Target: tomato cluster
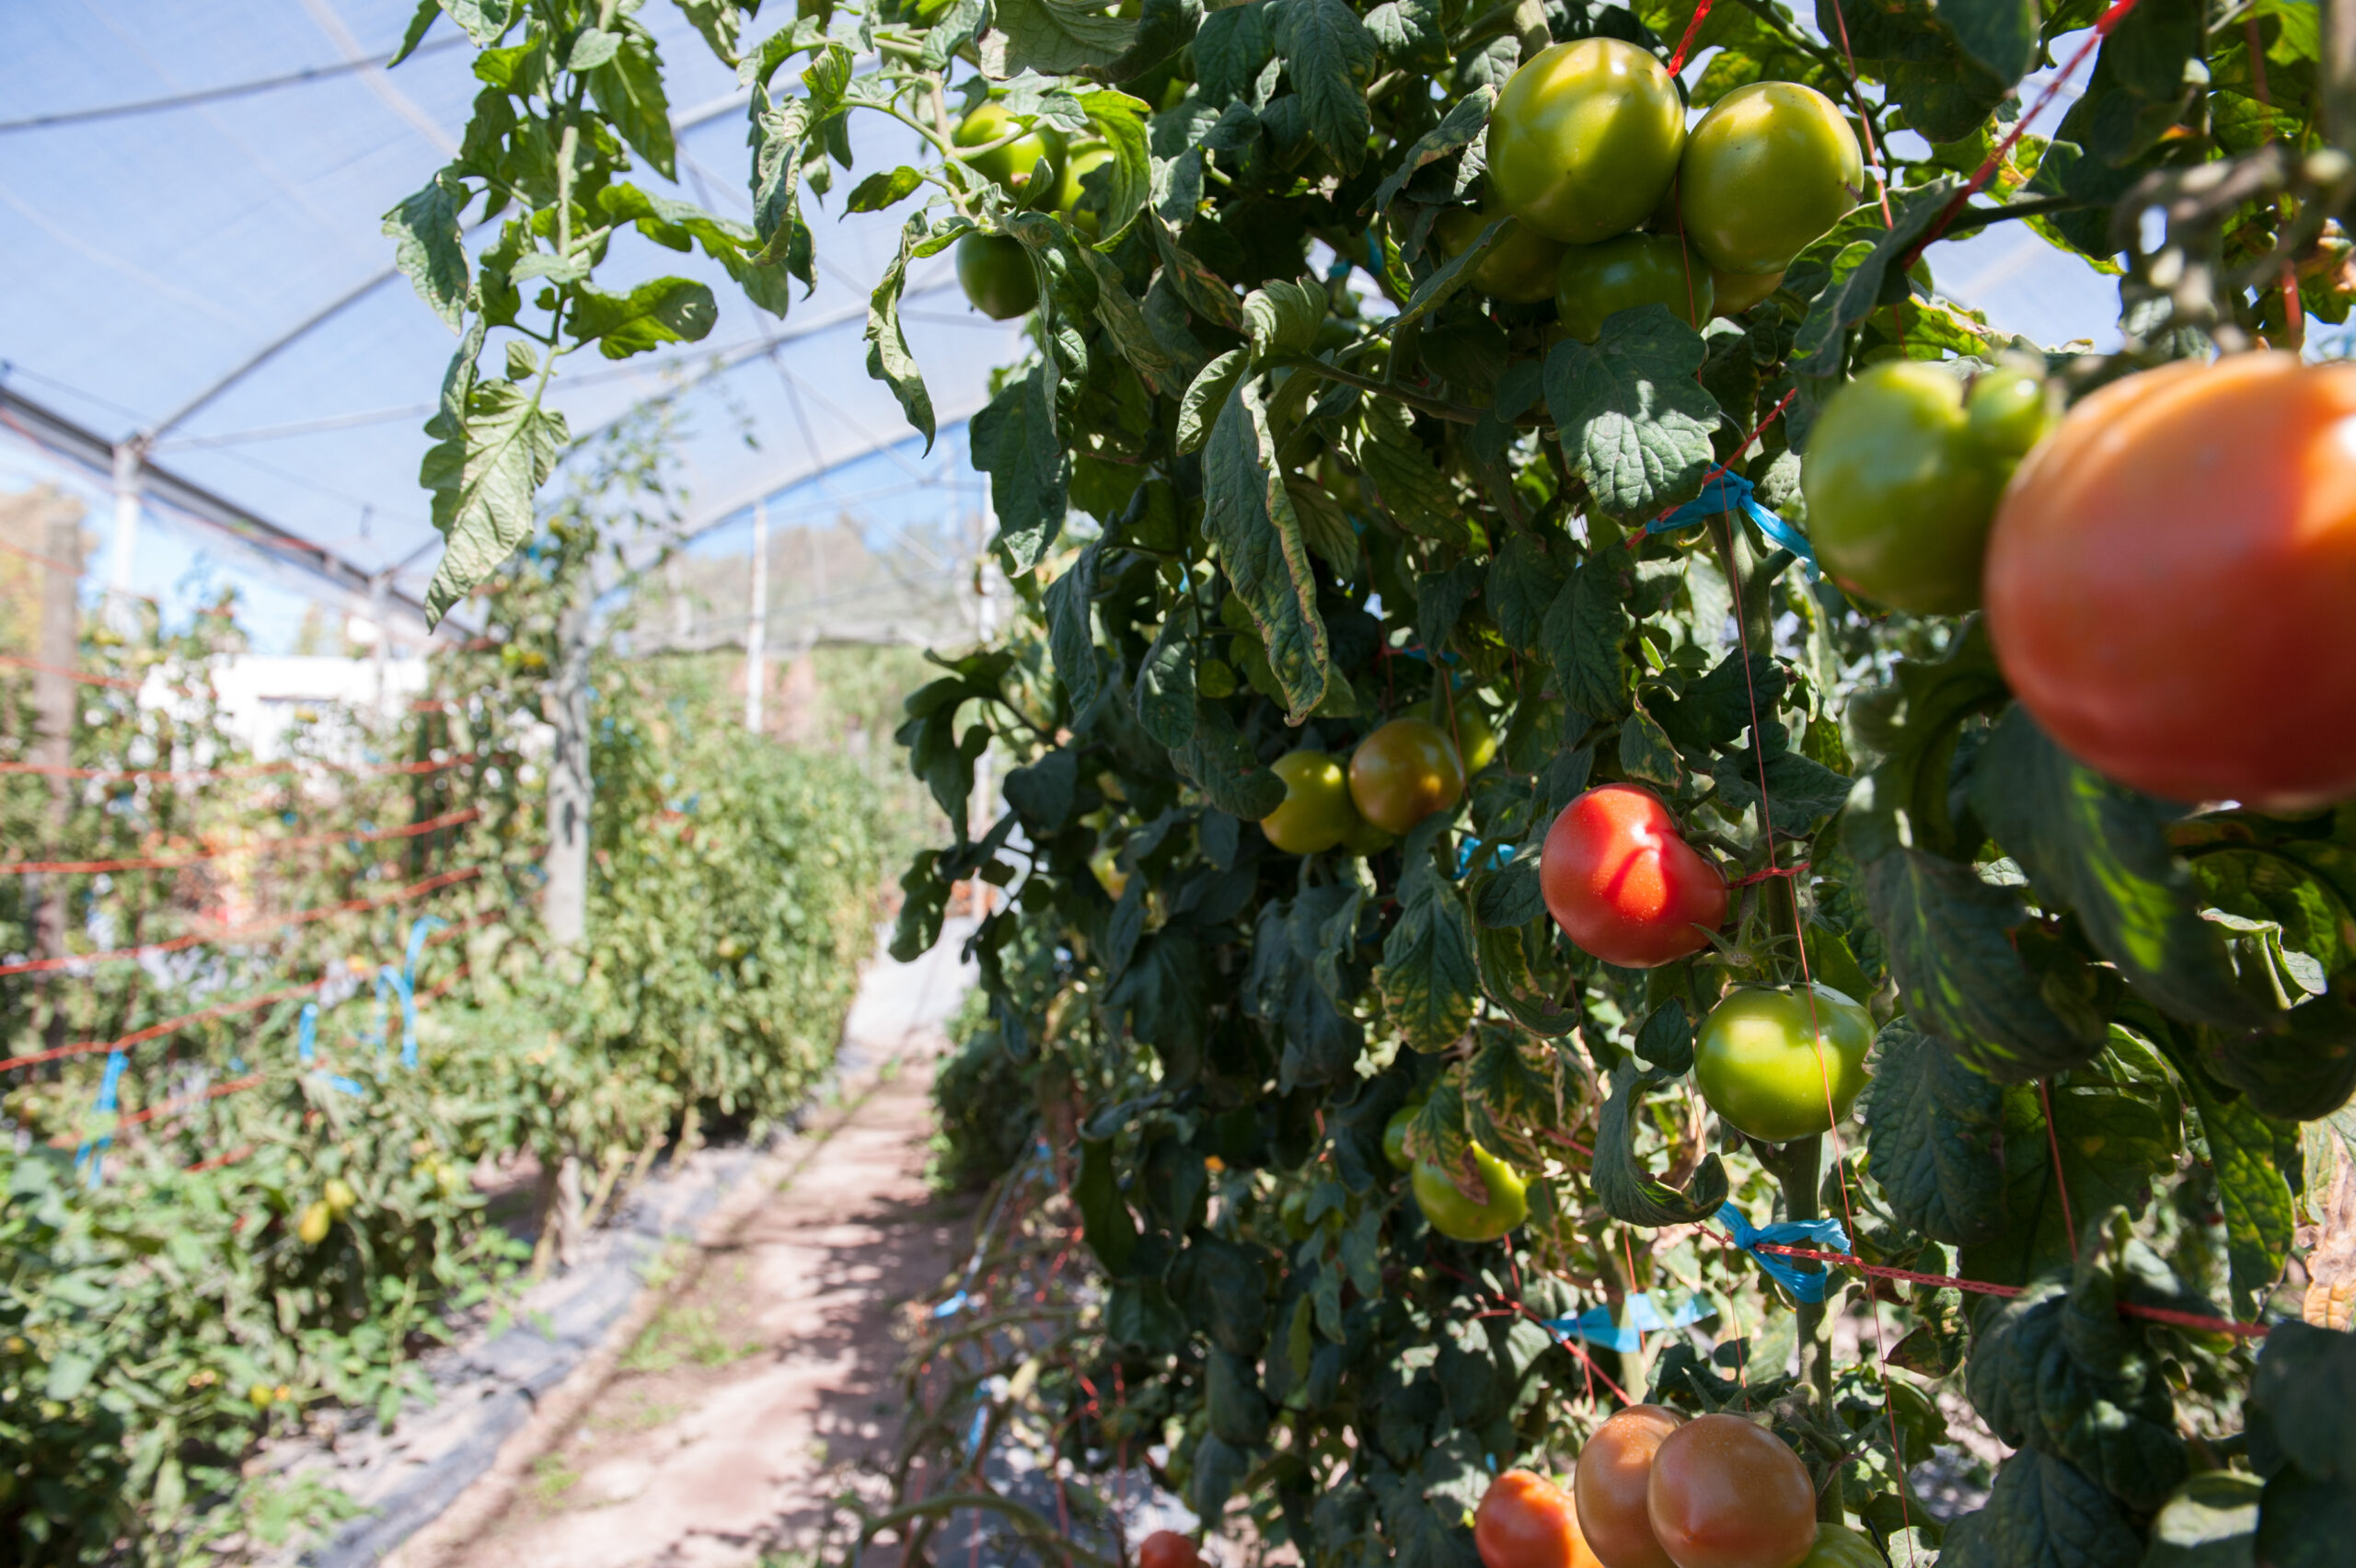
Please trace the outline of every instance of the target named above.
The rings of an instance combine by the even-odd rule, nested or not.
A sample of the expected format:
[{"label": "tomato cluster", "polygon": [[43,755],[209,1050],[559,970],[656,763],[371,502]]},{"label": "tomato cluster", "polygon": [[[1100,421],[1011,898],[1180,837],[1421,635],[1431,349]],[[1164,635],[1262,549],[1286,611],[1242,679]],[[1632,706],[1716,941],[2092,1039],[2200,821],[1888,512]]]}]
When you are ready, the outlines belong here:
[{"label": "tomato cluster", "polygon": [[1765,1428],[1737,1415],[1710,1413],[1689,1421],[1665,1406],[1640,1404],[1622,1409],[1600,1426],[1578,1453],[1571,1494],[1527,1470],[1507,1471],[1492,1483],[1475,1516],[1475,1543],[1485,1568],[1845,1568],[1862,1539],[1837,1524],[1818,1524],[1814,1482],[1795,1453]]},{"label": "tomato cluster", "polygon": [[1619,39],[1594,37],[1554,44],[1522,64],[1500,94],[1486,133],[1487,205],[1451,213],[1434,226],[1442,252],[1456,255],[1496,216],[1511,215],[1518,225],[1475,264],[1472,285],[1498,300],[1529,304],[1553,295],[1563,332],[1593,342],[1614,312],[1658,303],[1696,327],[1715,313],[1739,314],[1773,293],[1793,259],[1854,206],[1862,194],[1863,161],[1858,141],[1838,107],[1811,86],[1783,81],[1755,82],[1727,94],[1688,133],[1679,85],[1651,52]]},{"label": "tomato cluster", "polygon": [[1285,799],[1259,823],[1270,844],[1284,853],[1308,855],[1345,847],[1360,853],[1378,852],[1432,813],[1451,811],[1462,798],[1468,776],[1484,768],[1496,754],[1497,742],[1493,726],[1469,700],[1453,713],[1453,734],[1442,722],[1415,715],[1380,724],[1356,745],[1345,766],[1325,752],[1305,749],[1287,753],[1269,766],[1286,787]]},{"label": "tomato cluster", "polygon": [[[1028,126],[996,99],[986,99],[962,118],[951,139],[959,149],[977,149],[967,157],[968,166],[998,186],[1023,208],[1051,209],[1091,239],[1097,238],[1102,225],[1086,177],[1112,161],[1112,149],[1095,139],[1073,144],[1063,133],[1046,126]],[[966,234],[955,247],[955,273],[971,305],[993,319],[1006,320],[1026,314],[1038,305],[1038,278],[1023,245],[1008,236],[976,233]]]}]

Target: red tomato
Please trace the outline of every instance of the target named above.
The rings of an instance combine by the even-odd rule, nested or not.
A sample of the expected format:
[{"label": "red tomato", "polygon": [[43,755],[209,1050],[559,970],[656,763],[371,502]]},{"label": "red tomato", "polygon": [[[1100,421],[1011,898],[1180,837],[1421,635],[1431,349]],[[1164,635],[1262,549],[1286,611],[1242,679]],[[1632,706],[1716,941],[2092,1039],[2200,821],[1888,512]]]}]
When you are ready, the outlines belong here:
[{"label": "red tomato", "polygon": [[1153,1532],[1141,1543],[1138,1552],[1138,1568],[1200,1568],[1201,1561],[1195,1543],[1185,1535],[1166,1529]]},{"label": "red tomato", "polygon": [[1653,1458],[1647,1489],[1647,1510],[1655,1535],[1677,1568],[1793,1568],[1806,1559],[1817,1539],[1816,1494],[1808,1471],[1793,1451],[1771,1433],[1738,1415],[1713,1414],[1697,1417],[1663,1439]]},{"label": "red tomato", "polygon": [[1599,1428],[1579,1452],[1573,1488],[1580,1530],[1602,1568],[1676,1568],[1653,1531],[1646,1499],[1655,1454],[1683,1422],[1678,1412],[1658,1405],[1634,1405],[1618,1412]]},{"label": "red tomato", "polygon": [[1548,1481],[1529,1470],[1517,1469],[1497,1476],[1484,1494],[1475,1515],[1474,1539],[1484,1568],[1601,1568],[1581,1534],[1572,1497]]},{"label": "red tomato", "polygon": [[1706,947],[1703,929],[1715,930],[1727,917],[1727,888],[1722,872],[1683,841],[1675,820],[1657,796],[1638,785],[1621,783],[1598,787],[1573,800],[1555,819],[1542,847],[1540,870],[1542,891],[1550,914],[1576,945],[1608,963],[1629,968],[1653,968]]},{"label": "red tomato", "polygon": [[2233,355],[2212,365],[2183,362],[2122,379],[2084,399],[2019,467],[1999,507],[1986,565],[1987,624],[2003,673],[2029,711],[2064,750],[2123,783],[2179,801],[2233,799],[2261,809],[2295,810],[2356,795],[2356,365],[2304,365],[2290,353]]}]

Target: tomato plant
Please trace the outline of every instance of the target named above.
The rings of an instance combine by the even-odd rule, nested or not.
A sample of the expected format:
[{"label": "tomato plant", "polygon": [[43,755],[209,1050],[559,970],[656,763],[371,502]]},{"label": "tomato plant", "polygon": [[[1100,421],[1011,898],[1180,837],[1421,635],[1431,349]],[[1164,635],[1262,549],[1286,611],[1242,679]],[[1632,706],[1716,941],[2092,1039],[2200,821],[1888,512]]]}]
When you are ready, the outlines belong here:
[{"label": "tomato plant", "polygon": [[1866,1082],[1865,1059],[1874,1039],[1872,1019],[1862,1005],[1831,988],[1817,984],[1796,992],[1754,987],[1739,988],[1716,1004],[1697,1032],[1693,1049],[1695,1082],[1706,1102],[1729,1127],[1763,1142],[1783,1143],[1824,1133],[1848,1114]]},{"label": "tomato plant", "polygon": [[[1014,1402],[976,1385],[912,1437],[904,1474],[977,1473],[963,1422],[1016,1423],[1078,1482],[1147,1454],[1200,1517],[1325,1567],[1461,1568],[1492,1470],[1581,1460],[1622,1404],[1764,1416],[1820,1511],[1896,1561],[1966,1568],[2131,1568],[2218,1483],[2262,1498],[2217,1529],[2294,1567],[2306,1522],[2349,1506],[2339,1418],[2296,1392],[2348,1375],[2349,1338],[2294,1321],[2312,1267],[2322,1318],[2354,1287],[2321,1236],[2356,1122],[2356,882],[2348,760],[2339,483],[2324,432],[2344,368],[2271,374],[2248,350],[2347,319],[2351,83],[2335,8],[1933,5],[1831,7],[1568,0],[1510,8],[1266,0],[1230,6],[863,3],[733,17],[706,40],[749,95],[751,224],[657,204],[633,182],[670,157],[655,115],[607,121],[573,0],[530,0],[505,22],[468,5],[487,82],[475,134],[396,226],[427,296],[467,333],[434,439],[453,585],[530,531],[528,484],[468,489],[468,459],[554,448],[539,388],[588,343],[615,355],[606,248],[686,242],[772,311],[810,277],[820,202],[906,215],[869,306],[870,364],[928,440],[941,415],[900,307],[915,270],[975,234],[1021,246],[1039,287],[1025,341],[966,432],[999,523],[988,548],[1018,608],[993,644],[944,654],[899,734],[944,826],[903,876],[898,951],[929,946],[959,884],[1005,889],[971,940],[996,1034],[1056,1095],[1040,1114],[1069,1186],[1025,1212],[1088,1262],[1091,1296]],[[1861,1116],[1778,1142],[1746,1136],[1695,1090],[1697,1030],[1729,996],[1822,985],[1859,1002],[1875,1029]],[[1715,315],[1656,300],[1604,314],[1590,342],[1504,274],[1529,230],[1554,244],[1680,232],[1709,268]],[[2120,306],[2042,352],[1940,289],[1946,240],[1987,232],[2116,270]],[[983,103],[1112,155],[1091,173],[1092,229],[999,185],[953,130]],[[1843,513],[1844,398],[1940,375],[1936,417],[1894,419],[1881,456],[1935,467],[1966,441],[1994,461]],[[1273,762],[1296,751],[1351,758],[1355,853],[1291,857],[1252,828],[1288,800]],[[1913,1479],[1958,1421],[2010,1449],[1964,1512],[1927,1508]],[[1726,1213],[1844,1229],[1850,1260],[1828,1268],[1736,1244]],[[1941,592],[1861,605],[1837,585],[1854,534]],[[2027,445],[1987,556],[1988,615],[1963,614],[1978,538],[1939,508],[1989,498]],[[1491,1193],[1477,1149],[1519,1183],[1517,1223],[1427,1224],[1421,1211]],[[1442,721],[1494,714],[1497,755],[1467,778]],[[851,170],[852,121],[901,139],[889,162]],[[1644,1299],[1684,1322],[1615,1349]],[[1410,1104],[1414,1170],[1385,1159],[1384,1135]],[[618,20],[639,82],[661,78],[648,42]]]}]

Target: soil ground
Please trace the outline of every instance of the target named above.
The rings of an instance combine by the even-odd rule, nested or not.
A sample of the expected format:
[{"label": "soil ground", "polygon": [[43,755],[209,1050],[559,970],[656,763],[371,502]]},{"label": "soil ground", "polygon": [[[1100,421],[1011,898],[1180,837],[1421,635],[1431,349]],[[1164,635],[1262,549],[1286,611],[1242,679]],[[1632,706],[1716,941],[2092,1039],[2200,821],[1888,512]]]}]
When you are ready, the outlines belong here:
[{"label": "soil ground", "polygon": [[784,1187],[760,1205],[729,1241],[706,1252],[699,1277],[675,1296],[620,1359],[617,1372],[557,1446],[541,1457],[495,1523],[459,1554],[477,1568],[776,1568],[814,1561],[845,1534],[844,1493],[877,1504],[903,1404],[896,1378],[910,1301],[935,1288],[958,1262],[972,1218],[965,1202],[939,1200],[924,1180],[933,1053],[922,1050],[884,1071]]}]

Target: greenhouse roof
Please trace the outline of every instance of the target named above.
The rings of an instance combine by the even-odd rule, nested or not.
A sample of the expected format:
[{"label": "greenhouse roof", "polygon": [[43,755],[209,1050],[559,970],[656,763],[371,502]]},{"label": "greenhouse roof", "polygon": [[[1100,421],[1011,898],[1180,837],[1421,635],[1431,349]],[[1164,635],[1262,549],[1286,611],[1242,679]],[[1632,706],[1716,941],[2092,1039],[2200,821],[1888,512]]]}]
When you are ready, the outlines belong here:
[{"label": "greenhouse roof", "polygon": [[[469,48],[445,23],[398,69],[384,69],[416,6],[409,0],[59,0],[0,8],[0,398],[14,435],[103,476],[110,452],[142,451],[148,509],[232,529],[263,554],[356,592],[380,574],[403,599],[418,599],[441,551],[416,473],[453,337],[394,268],[382,213],[429,179],[457,144],[475,89]],[[678,391],[687,535],[857,462],[890,467],[891,485],[818,485],[808,511],[845,510],[844,493],[893,493],[939,520],[977,503],[953,426],[984,401],[987,370],[1019,353],[1021,332],[966,310],[943,255],[916,266],[904,315],[945,430],[942,446],[926,459],[887,389],[866,375],[861,331],[867,292],[896,243],[896,215],[817,216],[817,287],[781,320],[754,309],[710,262],[629,238],[600,274],[620,286],[665,271],[705,277],[722,304],[718,323],[702,343],[625,361],[571,360],[553,393],[576,436],[605,426],[653,394]],[[640,15],[661,41],[680,148],[676,187],[641,168],[637,181],[738,220],[749,217],[745,95],[674,6],[648,5]],[[1932,257],[1947,289],[2029,336],[2050,337],[2049,323],[2106,318],[2109,285],[2021,234],[1942,244]]]}]

